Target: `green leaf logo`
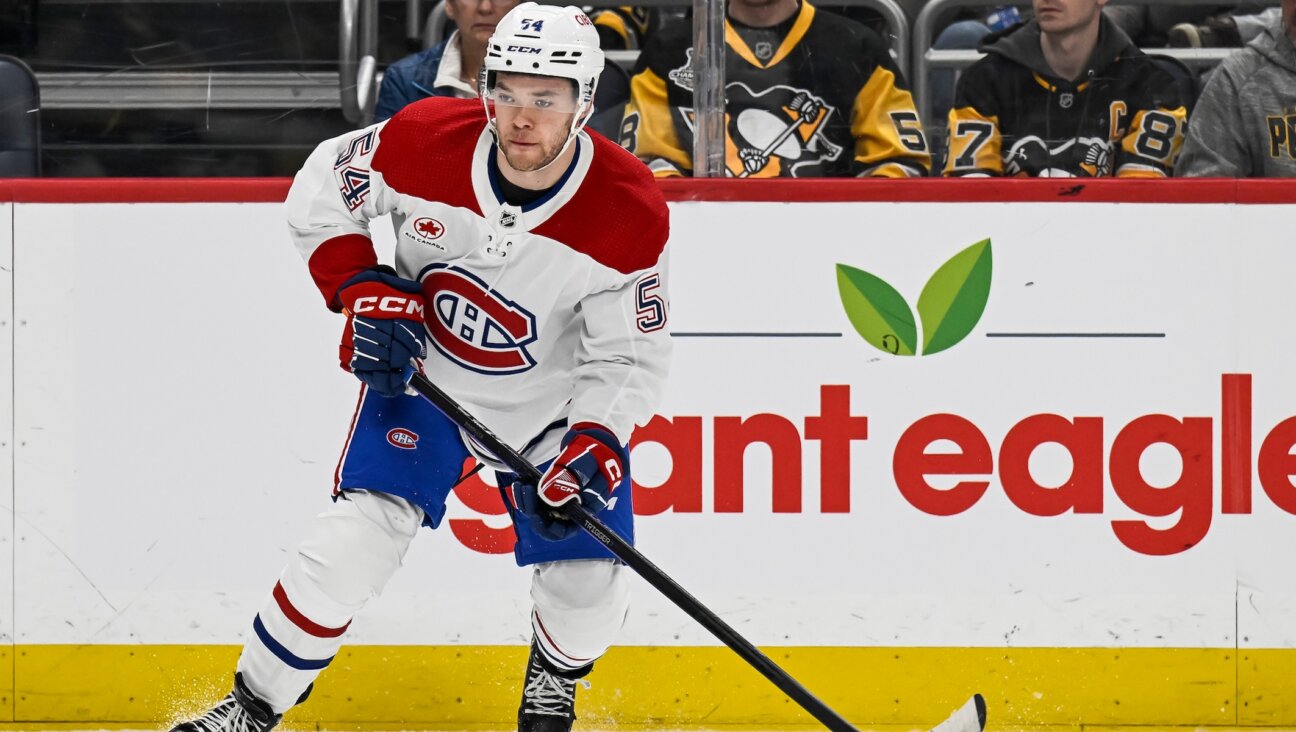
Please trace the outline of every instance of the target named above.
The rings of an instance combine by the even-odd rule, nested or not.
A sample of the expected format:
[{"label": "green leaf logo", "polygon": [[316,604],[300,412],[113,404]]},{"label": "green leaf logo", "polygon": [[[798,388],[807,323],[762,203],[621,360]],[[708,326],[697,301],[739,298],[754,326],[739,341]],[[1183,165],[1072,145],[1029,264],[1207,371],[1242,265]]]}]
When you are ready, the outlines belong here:
[{"label": "green leaf logo", "polygon": [[836,267],[839,292],[847,315],[857,332],[868,342],[879,349],[897,355],[915,355],[917,336],[913,313],[904,298],[889,284],[868,272],[840,263]]},{"label": "green leaf logo", "polygon": [[[929,355],[946,350],[964,339],[978,323],[988,300],[992,271],[992,241],[985,239],[959,252],[937,269],[924,287],[918,299],[917,312],[922,325],[921,355]],[[880,350],[897,355],[915,355],[918,351],[914,315],[907,302],[892,286],[871,273],[840,263],[836,266],[839,291],[846,314],[858,333],[869,343]]]},{"label": "green leaf logo", "polygon": [[966,337],[979,321],[988,299],[991,281],[992,261],[990,240],[986,239],[959,252],[936,271],[925,286],[919,298],[917,308],[922,323],[924,338],[922,353],[927,356],[947,349]]}]

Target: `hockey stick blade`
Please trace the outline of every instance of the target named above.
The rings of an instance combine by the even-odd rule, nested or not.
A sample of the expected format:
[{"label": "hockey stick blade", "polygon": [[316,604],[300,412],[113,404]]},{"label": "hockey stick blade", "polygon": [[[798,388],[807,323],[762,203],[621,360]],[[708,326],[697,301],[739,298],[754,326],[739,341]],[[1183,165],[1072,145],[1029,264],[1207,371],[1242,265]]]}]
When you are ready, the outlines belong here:
[{"label": "hockey stick blade", "polygon": [[985,729],[986,717],[986,704],[981,694],[976,693],[969,700],[946,719],[931,730],[931,732],[981,732]]}]

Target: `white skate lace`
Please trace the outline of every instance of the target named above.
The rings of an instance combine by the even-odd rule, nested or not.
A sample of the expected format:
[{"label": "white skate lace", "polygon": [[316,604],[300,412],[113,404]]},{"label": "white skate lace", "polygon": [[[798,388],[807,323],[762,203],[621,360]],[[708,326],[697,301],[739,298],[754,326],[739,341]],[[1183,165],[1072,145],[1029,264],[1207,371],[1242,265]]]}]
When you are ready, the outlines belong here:
[{"label": "white skate lace", "polygon": [[212,709],[191,724],[202,732],[259,732],[262,726],[242,707],[231,693]]},{"label": "white skate lace", "polygon": [[574,707],[575,681],[563,679],[539,668],[528,680],[523,693],[526,704],[525,713],[537,715],[570,716]]}]

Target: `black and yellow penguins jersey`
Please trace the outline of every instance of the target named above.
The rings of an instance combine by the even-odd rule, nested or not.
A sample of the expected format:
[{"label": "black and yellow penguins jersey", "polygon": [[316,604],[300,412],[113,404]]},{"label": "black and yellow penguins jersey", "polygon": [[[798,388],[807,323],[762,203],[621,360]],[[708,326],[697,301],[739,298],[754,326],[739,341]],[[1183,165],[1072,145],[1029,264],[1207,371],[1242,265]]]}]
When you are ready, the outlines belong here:
[{"label": "black and yellow penguins jersey", "polygon": [[599,35],[601,48],[605,50],[637,50],[643,47],[654,30],[661,25],[660,12],[657,8],[649,8],[634,6],[618,6],[595,11],[590,17]]},{"label": "black and yellow penguins jersey", "polygon": [[[732,177],[801,177],[870,175],[892,177],[924,176],[930,168],[929,146],[911,94],[880,37],[860,24],[815,8],[803,0],[796,15],[775,28],[751,28],[726,19],[726,168]],[[656,34],[640,57],[631,85],[631,96],[622,125],[621,144],[645,161],[658,177],[691,174],[694,123],[692,26],[677,23]]]},{"label": "black and yellow penguins jersey", "polygon": [[1097,45],[1084,72],[1075,83],[1057,78],[1042,56],[1039,25],[1033,21],[991,38],[981,50],[988,54],[962,75],[949,116],[949,143],[944,175],[976,175],[1038,177],[1165,177],[1170,175],[1184,138],[1189,100],[1179,81],[1153,59],[1139,51],[1120,29],[1103,17]]}]

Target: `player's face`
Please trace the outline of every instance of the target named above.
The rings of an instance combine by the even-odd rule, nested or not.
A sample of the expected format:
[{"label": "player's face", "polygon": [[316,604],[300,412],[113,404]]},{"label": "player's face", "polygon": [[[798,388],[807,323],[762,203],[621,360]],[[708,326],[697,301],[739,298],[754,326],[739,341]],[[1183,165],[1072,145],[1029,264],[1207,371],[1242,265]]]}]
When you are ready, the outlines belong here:
[{"label": "player's face", "polygon": [[1282,15],[1285,29],[1289,38],[1296,42],[1296,0],[1282,0]]},{"label": "player's face", "polygon": [[1081,29],[1098,22],[1102,7],[1106,4],[1107,0],[1033,0],[1033,8],[1041,30],[1046,33],[1057,34],[1067,33]]},{"label": "player's face", "polygon": [[445,9],[447,17],[454,22],[460,33],[484,47],[500,19],[517,4],[519,0],[446,0]]},{"label": "player's face", "polygon": [[499,135],[499,147],[509,165],[516,171],[532,171],[543,167],[553,161],[562,150],[578,107],[573,81],[564,78],[518,74],[500,73],[491,94],[495,109],[496,125]]}]

